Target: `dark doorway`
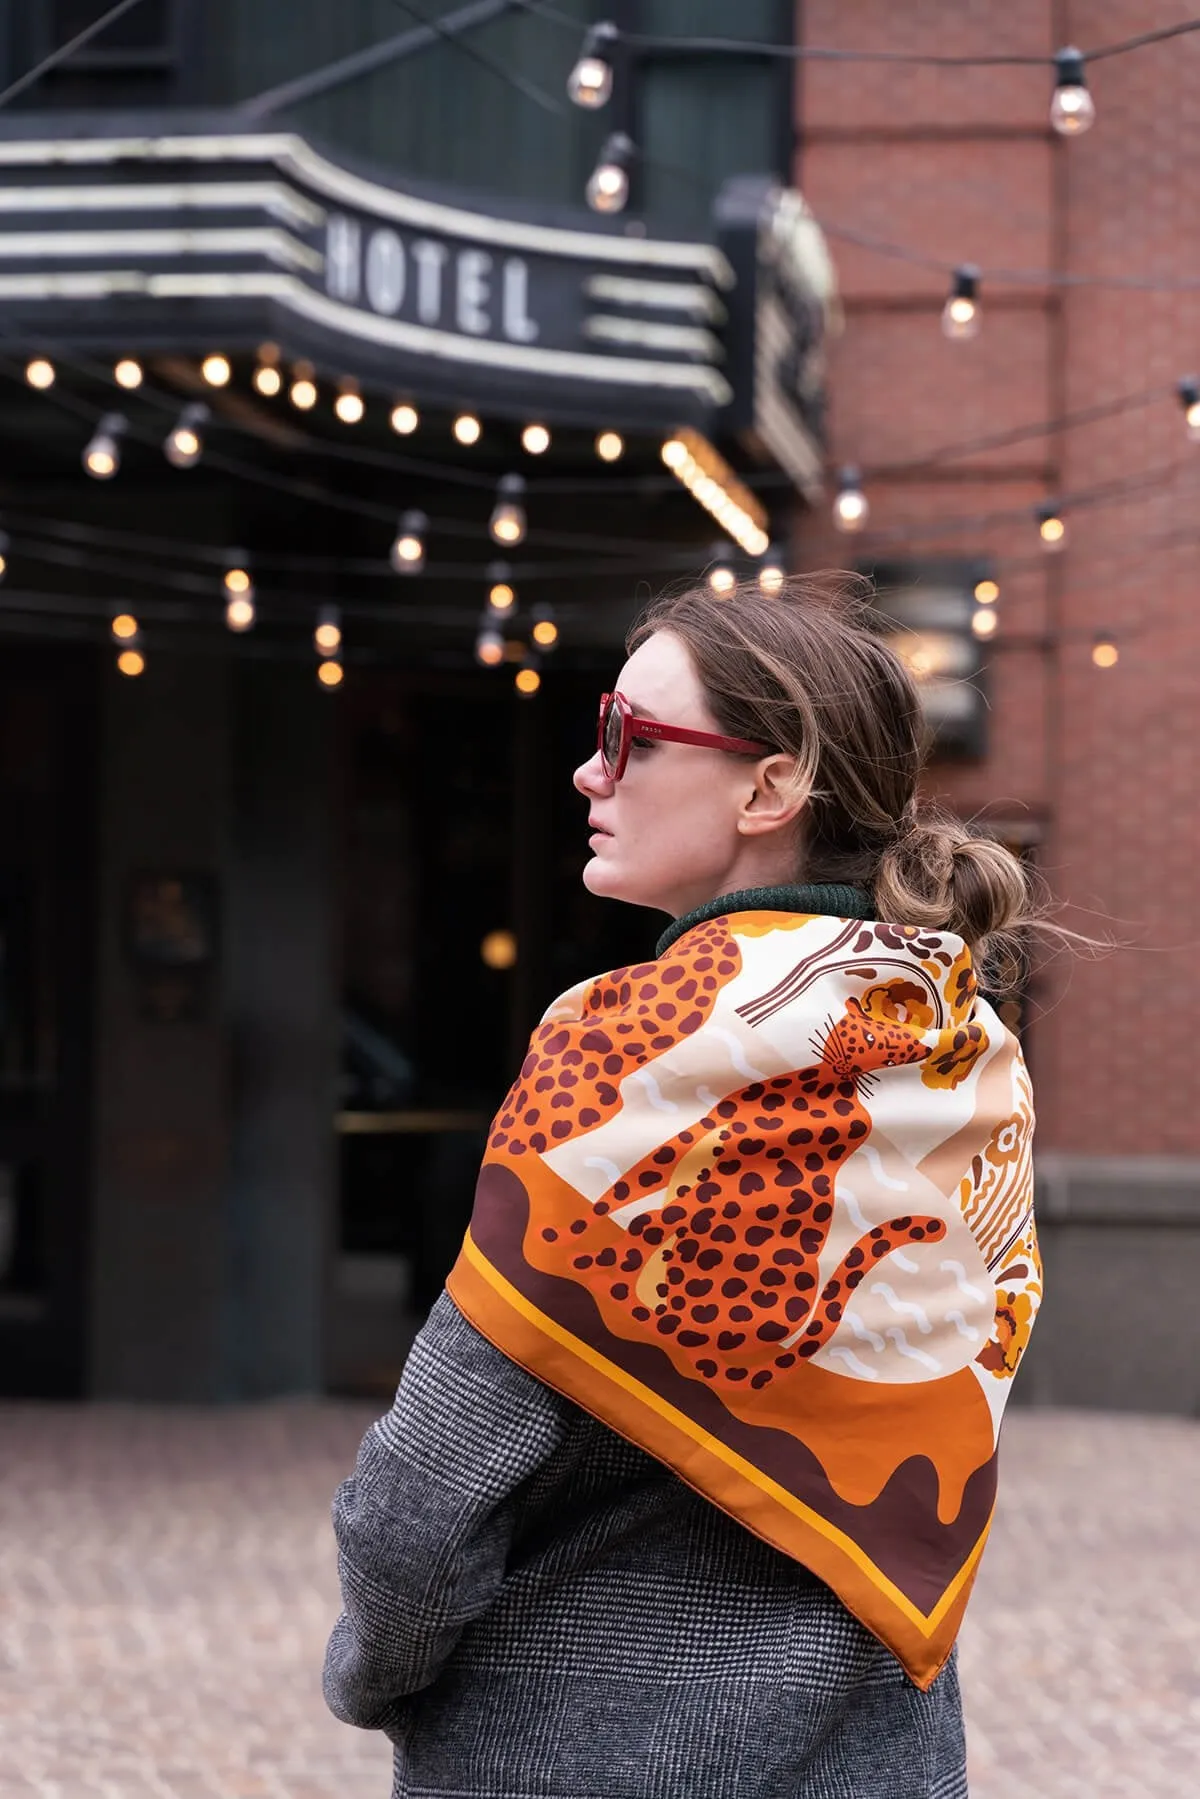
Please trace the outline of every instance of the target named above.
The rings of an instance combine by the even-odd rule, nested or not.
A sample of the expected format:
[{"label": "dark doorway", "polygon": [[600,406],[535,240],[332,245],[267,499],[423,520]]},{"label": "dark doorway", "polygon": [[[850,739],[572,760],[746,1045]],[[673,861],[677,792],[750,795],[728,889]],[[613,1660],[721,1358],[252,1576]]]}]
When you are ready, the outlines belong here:
[{"label": "dark doorway", "polygon": [[94,911],[91,888],[95,721],[92,664],[67,652],[6,647],[0,670],[0,1394],[68,1398],[81,1393],[85,1383],[89,1044]]}]

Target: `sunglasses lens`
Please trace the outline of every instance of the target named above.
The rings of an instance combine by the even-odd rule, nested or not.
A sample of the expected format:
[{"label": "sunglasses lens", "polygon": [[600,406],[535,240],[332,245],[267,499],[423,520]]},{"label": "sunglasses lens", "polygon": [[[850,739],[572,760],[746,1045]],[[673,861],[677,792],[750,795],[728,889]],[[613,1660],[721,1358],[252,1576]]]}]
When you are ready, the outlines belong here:
[{"label": "sunglasses lens", "polygon": [[622,734],[622,720],[620,711],[614,699],[610,700],[605,711],[601,735],[601,752],[606,771],[611,777],[619,766]]}]

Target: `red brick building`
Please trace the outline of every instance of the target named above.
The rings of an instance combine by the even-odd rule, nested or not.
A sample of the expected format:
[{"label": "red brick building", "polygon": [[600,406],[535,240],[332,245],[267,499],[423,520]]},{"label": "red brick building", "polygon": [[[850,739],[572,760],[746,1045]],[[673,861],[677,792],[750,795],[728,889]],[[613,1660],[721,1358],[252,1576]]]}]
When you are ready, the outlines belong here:
[{"label": "red brick building", "polygon": [[[895,555],[980,554],[995,563],[1000,628],[987,646],[992,707],[986,760],[937,771],[933,785],[959,809],[985,814],[1027,839],[1073,925],[1129,946],[1096,962],[1064,957],[1043,976],[1031,1003],[1030,1051],[1039,1077],[1042,1161],[1062,1204],[1104,1208],[1117,1192],[1157,1209],[1195,1203],[1200,1157],[1200,1091],[1191,1056],[1162,1043],[1167,1020],[1189,1018],[1200,1002],[1200,967],[1192,949],[1199,830],[1192,792],[1200,765],[1200,634],[1192,526],[1197,460],[1173,386],[1200,358],[1200,265],[1188,227],[1200,118],[1190,98],[1200,65],[1200,37],[1181,36],[1087,65],[1096,123],[1079,138],[1061,138],[1049,125],[1053,52],[1070,43],[1084,51],[1179,23],[1189,10],[1173,0],[977,0],[953,7],[933,0],[810,0],[801,8],[806,45],[955,56],[1047,54],[1047,66],[944,67],[807,60],[798,62],[798,184],[829,233],[846,319],[830,372],[832,461],[860,464],[872,511],[862,540],[836,537],[823,517],[802,518],[799,539],[806,562],[845,561],[860,545]],[[982,328],[972,341],[949,342],[938,326],[949,277],[933,264],[980,264]],[[1034,508],[1066,496],[1067,547],[1054,556],[1040,549]],[[1007,432],[1012,443],[920,467],[935,451]],[[1027,437],[1021,429],[1095,408],[1109,415]],[[1096,633],[1111,634],[1120,661],[1104,670],[1091,660]],[[849,242],[854,233],[905,249],[912,262]],[[1046,271],[1049,279],[1005,279],[1000,271]]]}]

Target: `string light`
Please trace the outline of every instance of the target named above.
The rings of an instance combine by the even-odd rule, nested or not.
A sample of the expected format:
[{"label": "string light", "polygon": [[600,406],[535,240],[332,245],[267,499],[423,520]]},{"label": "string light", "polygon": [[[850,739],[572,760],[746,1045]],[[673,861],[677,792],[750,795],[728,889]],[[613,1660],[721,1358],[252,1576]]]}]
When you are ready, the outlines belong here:
[{"label": "string light", "polygon": [[252,383],[257,392],[267,397],[276,397],[282,391],[283,377],[279,367],[280,353],[278,346],[272,343],[263,343],[257,353],[257,362],[252,378]]},{"label": "string light", "polygon": [[406,575],[420,574],[425,565],[425,534],[428,528],[428,518],[421,510],[411,509],[400,515],[397,534],[390,551],[391,566],[396,573]]},{"label": "string light", "polygon": [[482,431],[481,423],[475,415],[468,413],[457,415],[453,423],[452,432],[457,442],[464,446],[472,446],[479,441]]},{"label": "string light", "polygon": [[1184,411],[1187,436],[1192,441],[1200,441],[1200,381],[1195,377],[1189,377],[1178,381],[1177,392]]},{"label": "string light", "polygon": [[587,182],[586,197],[588,205],[596,212],[614,214],[623,210],[627,202],[629,191],[629,168],[635,148],[631,138],[625,132],[615,132],[606,139],[597,164]]},{"label": "string light", "polygon": [[540,423],[529,423],[522,432],[521,443],[528,454],[539,455],[548,450],[551,440],[551,434],[547,427]]},{"label": "string light", "polygon": [[547,602],[539,602],[533,609],[533,624],[531,634],[533,640],[542,650],[551,650],[557,645],[559,638],[558,626],[555,621],[552,606]]},{"label": "string light", "polygon": [[760,592],[767,597],[776,597],[782,589],[785,577],[782,552],[777,546],[770,546],[759,568],[757,580]]},{"label": "string light", "polygon": [[314,633],[314,646],[319,654],[326,657],[334,657],[340,653],[343,640],[339,609],[332,605],[326,605],[320,608]]},{"label": "string light", "polygon": [[227,628],[238,633],[251,629],[256,621],[255,589],[244,552],[230,551],[228,564],[223,575],[222,583],[226,598],[225,617]]},{"label": "string light", "polygon": [[319,662],[317,670],[317,679],[323,687],[330,690],[340,687],[344,680],[344,670],[339,659],[333,658],[326,658]]},{"label": "string light", "polygon": [[7,572],[10,541],[8,532],[0,531],[0,582],[4,579]]},{"label": "string light", "polygon": [[347,424],[360,423],[365,413],[365,405],[357,383],[349,378],[345,378],[340,384],[338,394],[334,404],[334,412],[340,421]]},{"label": "string light", "polygon": [[1058,133],[1065,136],[1078,136],[1087,131],[1095,120],[1095,106],[1086,84],[1084,57],[1075,47],[1066,47],[1055,54],[1056,81],[1050,111],[1051,124]]},{"label": "string light", "polygon": [[764,508],[711,443],[698,432],[684,426],[662,444],[660,454],[663,462],[696,499],[748,555],[760,556],[768,549],[769,539],[765,527],[767,516]]},{"label": "string light", "polygon": [[130,678],[136,678],[144,673],[146,665],[145,657],[141,650],[136,648],[127,648],[118,653],[116,665],[121,675]]},{"label": "string light", "polygon": [[1059,509],[1053,505],[1047,505],[1037,509],[1036,517],[1038,522],[1039,534],[1043,548],[1050,552],[1057,552],[1065,546],[1067,531],[1066,523]]},{"label": "string light", "polygon": [[116,364],[113,371],[116,383],[126,390],[136,389],[142,384],[144,373],[141,363],[132,358],[122,358]]},{"label": "string light", "polygon": [[517,602],[516,592],[511,583],[511,571],[507,563],[497,561],[488,565],[486,574],[489,585],[488,606],[490,614],[509,617],[515,610]]},{"label": "string light", "polygon": [[175,467],[183,469],[192,467],[200,458],[203,448],[203,438],[200,428],[210,416],[208,407],[202,403],[191,403],[183,408],[177,423],[164,442],[164,453],[168,461]]},{"label": "string light", "polygon": [[100,421],[98,427],[82,453],[83,466],[88,475],[97,480],[108,480],[116,474],[120,466],[119,438],[127,430],[127,422],[123,415],[116,413],[108,413]]},{"label": "string light", "polygon": [[133,643],[138,639],[139,633],[138,621],[134,615],[127,613],[122,613],[114,616],[110,624],[110,631],[114,640],[121,643]]},{"label": "string light", "polygon": [[1115,642],[1108,635],[1100,634],[1095,639],[1091,654],[1092,663],[1100,669],[1110,669],[1119,662],[1119,651]]},{"label": "string light", "polygon": [[514,934],[508,930],[495,930],[488,933],[481,942],[480,949],[481,959],[487,967],[496,970],[503,970],[513,967],[517,960],[517,942]]},{"label": "string light", "polygon": [[537,669],[532,663],[528,663],[517,671],[514,683],[517,693],[524,698],[530,698],[537,693],[541,685],[541,676]]},{"label": "string light", "polygon": [[836,529],[844,534],[853,534],[862,530],[866,524],[869,516],[869,504],[861,486],[861,477],[858,469],[850,464],[840,470],[838,491],[833,504],[833,523]]},{"label": "string light", "polygon": [[998,614],[992,609],[985,607],[980,607],[972,616],[972,630],[975,636],[982,639],[989,638],[995,634],[998,628],[999,620]]},{"label": "string light", "polygon": [[205,357],[201,365],[201,372],[205,380],[210,386],[223,387],[229,383],[232,373],[232,367],[227,357],[219,353],[214,353]]},{"label": "string light", "polygon": [[416,431],[419,423],[419,415],[417,409],[409,402],[403,401],[395,404],[391,411],[389,421],[392,430],[399,435],[406,436]]},{"label": "string light", "polygon": [[42,357],[35,357],[28,362],[25,369],[25,377],[28,384],[36,389],[45,390],[54,384],[56,373],[53,363]]},{"label": "string light", "polygon": [[980,606],[987,606],[992,605],[998,600],[1000,591],[998,584],[993,579],[985,578],[977,582],[974,588],[974,599]]},{"label": "string light", "polygon": [[585,35],[579,56],[568,76],[567,93],[574,104],[587,110],[596,110],[605,105],[611,96],[613,77],[610,55],[618,36],[617,28],[611,22],[598,22],[590,27]]},{"label": "string light", "polygon": [[298,409],[304,411],[312,409],[316,404],[318,393],[314,377],[315,372],[312,364],[305,360],[294,364],[292,381],[289,391],[289,397],[293,405]]},{"label": "string light", "polygon": [[942,331],[951,341],[965,341],[973,338],[978,334],[980,323],[980,311],[978,302],[979,270],[974,264],[963,264],[953,271],[951,291],[942,312]]},{"label": "string light", "polygon": [[623,438],[617,431],[607,430],[597,435],[595,442],[596,453],[601,460],[611,463],[620,459],[625,447]]},{"label": "string light", "polygon": [[508,546],[517,545],[525,539],[527,522],[523,499],[526,485],[522,476],[509,473],[500,479],[497,489],[497,501],[489,521],[489,532],[495,542]]},{"label": "string light", "polygon": [[505,660],[505,641],[501,632],[485,619],[478,631],[475,641],[475,658],[480,665],[487,667],[499,666]]},{"label": "string light", "polygon": [[736,578],[732,564],[733,545],[727,543],[719,543],[711,550],[711,564],[707,577],[710,590],[717,598],[727,598],[736,588]]}]

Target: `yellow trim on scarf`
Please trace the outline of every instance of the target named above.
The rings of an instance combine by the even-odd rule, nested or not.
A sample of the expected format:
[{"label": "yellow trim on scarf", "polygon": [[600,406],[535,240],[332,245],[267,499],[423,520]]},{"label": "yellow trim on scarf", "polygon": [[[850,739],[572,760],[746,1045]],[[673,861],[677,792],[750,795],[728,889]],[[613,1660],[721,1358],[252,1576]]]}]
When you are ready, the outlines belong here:
[{"label": "yellow trim on scarf", "polygon": [[931,1613],[923,1614],[880,1570],[851,1538],[659,1396],[562,1327],[526,1299],[484,1256],[467,1230],[461,1252],[498,1295],[531,1324],[654,1411],[701,1446],[841,1550],[925,1638],[930,1638],[970,1577],[986,1541],[992,1519],[991,1513],[977,1542]]}]

